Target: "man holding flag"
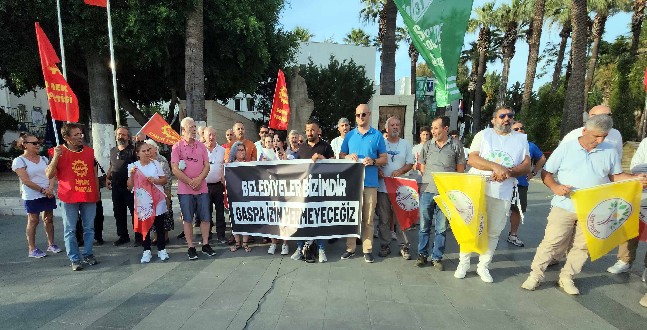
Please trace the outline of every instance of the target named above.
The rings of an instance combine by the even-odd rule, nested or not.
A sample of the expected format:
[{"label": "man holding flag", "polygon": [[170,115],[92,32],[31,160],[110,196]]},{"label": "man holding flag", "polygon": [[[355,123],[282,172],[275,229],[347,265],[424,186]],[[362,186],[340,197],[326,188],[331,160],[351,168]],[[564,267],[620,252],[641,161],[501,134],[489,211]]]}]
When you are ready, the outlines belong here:
[{"label": "man holding flag", "polygon": [[588,256],[588,251],[584,231],[577,225],[578,219],[570,194],[576,189],[592,187],[597,185],[640,177],[643,187],[647,186],[647,175],[643,174],[636,176],[622,172],[620,158],[613,145],[604,141],[612,127],[613,123],[611,117],[607,115],[597,115],[589,118],[582,131],[582,136],[575,140],[562,142],[548,160],[542,174],[543,182],[552,190],[555,195],[551,202],[552,208],[548,216],[544,238],[538,247],[532,263],[530,275],[521,287],[527,290],[535,290],[544,278],[544,273],[550,262],[572,241],[572,247],[567,255],[565,264],[560,273],[558,284],[567,294],[576,295],[580,293],[573,281],[573,276],[580,272]]},{"label": "man holding flag", "polygon": [[385,177],[401,177],[413,168],[414,160],[412,150],[412,146],[409,141],[400,138],[401,122],[397,117],[392,116],[386,120],[385,127],[388,136],[385,142],[387,153],[387,163],[378,169],[379,185],[377,193],[377,210],[379,218],[379,232],[381,247],[378,256],[385,257],[391,253],[390,244],[392,240],[390,226],[392,220],[395,226],[395,231],[400,234],[397,238],[400,242],[400,254],[406,261],[411,258],[409,246],[409,240],[405,232],[399,224],[397,217],[396,211],[390,200],[384,180]]},{"label": "man holding flag", "polygon": [[431,126],[432,140],[426,142],[421,149],[419,159],[421,172],[423,173],[423,182],[427,188],[421,194],[420,208],[421,218],[419,233],[418,254],[416,266],[421,267],[425,265],[429,256],[431,222],[433,213],[435,236],[432,245],[431,263],[437,270],[444,271],[442,260],[444,253],[447,224],[447,220],[440,208],[432,198],[439,193],[432,176],[436,172],[453,172],[464,173],[466,161],[463,148],[459,141],[451,138],[448,135],[450,120],[446,115],[434,119]]},{"label": "man holding flag", "polygon": [[[497,109],[493,113],[492,123],[495,127],[484,129],[476,134],[471,144],[468,162],[471,166],[470,173],[482,175],[488,177],[485,189],[486,200],[488,247],[485,253],[481,254],[477,268],[477,273],[483,282],[490,283],[494,280],[489,272],[489,267],[499,240],[499,235],[507,223],[516,177],[523,175],[527,175],[530,170],[530,160],[527,140],[525,134],[521,134],[512,130],[512,124],[515,114],[510,108],[504,106]],[[461,253],[459,257],[459,264],[454,275],[457,278],[464,278],[470,266],[471,253]]]}]

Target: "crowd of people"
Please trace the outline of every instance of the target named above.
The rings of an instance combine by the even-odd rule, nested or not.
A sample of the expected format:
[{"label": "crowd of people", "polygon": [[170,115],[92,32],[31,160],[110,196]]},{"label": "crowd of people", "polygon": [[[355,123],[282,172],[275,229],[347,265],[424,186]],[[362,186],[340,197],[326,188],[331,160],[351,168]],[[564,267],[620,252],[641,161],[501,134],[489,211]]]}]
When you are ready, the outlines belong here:
[{"label": "crowd of people", "polygon": [[[226,234],[224,163],[301,159],[347,159],[364,164],[364,175],[360,238],[347,238],[341,261],[353,258],[360,243],[365,263],[374,263],[374,248],[382,259],[391,254],[391,244],[397,240],[399,255],[409,261],[415,255],[415,266],[422,267],[430,264],[439,271],[445,270],[444,257],[448,221],[433,198],[439,193],[433,179],[433,173],[443,172],[472,173],[486,177],[486,201],[488,247],[479,257],[476,272],[483,282],[494,282],[490,267],[502,230],[511,222],[506,242],[519,247],[525,246],[519,235],[519,226],[527,207],[527,196],[530,179],[541,173],[541,179],[554,194],[544,236],[536,251],[529,276],[521,288],[534,291],[543,280],[546,268],[564,259],[565,263],[559,274],[558,286],[567,294],[576,295],[579,291],[573,279],[581,270],[588,256],[587,246],[569,195],[573,190],[626,179],[637,179],[647,187],[647,173],[624,173],[621,168],[622,138],[619,132],[612,128],[611,109],[605,106],[593,107],[584,126],[568,134],[548,160],[535,144],[527,140],[523,123],[515,120],[515,113],[509,107],[500,107],[493,112],[490,127],[478,132],[467,150],[450,127],[449,117],[435,117],[430,127],[421,127],[419,144],[414,145],[401,137],[401,120],[395,116],[386,119],[383,132],[371,126],[372,114],[367,104],[359,104],[355,110],[355,128],[346,117],[338,120],[339,135],[329,143],[323,140],[320,126],[314,119],[307,122],[303,131],[275,131],[264,125],[259,128],[259,141],[253,142],[247,138],[244,124],[237,121],[226,133],[227,142],[221,146],[216,140],[216,130],[212,127],[197,128],[192,117],[181,120],[181,140],[172,147],[170,162],[160,155],[156,142],[141,136],[132,139],[127,127],[118,127],[115,132],[116,146],[111,151],[105,186],[110,189],[117,232],[116,246],[129,243],[128,212],[133,216],[136,200],[133,196],[133,173],[140,171],[152,185],[167,197],[155,207],[154,226],[148,235],[134,234],[135,245],[143,247],[141,263],[152,261],[151,245],[156,245],[158,258],[162,261],[170,259],[166,248],[175,220],[172,210],[171,187],[172,176],[176,178],[182,233],[177,237],[186,239],[188,259],[198,259],[193,227],[199,227],[202,254],[213,257],[216,253],[210,245],[214,234],[217,244],[231,244],[230,251],[251,251],[250,243],[258,238],[268,245],[268,254],[275,254],[280,245],[280,255],[290,255],[289,241]],[[62,251],[55,243],[53,211],[56,207],[55,186],[62,210],[65,250],[74,271],[98,263],[93,253],[93,244],[103,244],[101,229],[96,234],[94,222],[100,197],[98,171],[93,149],[83,144],[82,126],[67,122],[61,131],[65,143],[55,147],[50,159],[38,155],[40,143],[32,134],[21,134],[17,145],[25,152],[13,161],[12,168],[20,178],[21,194],[27,214],[26,232],[29,258],[41,258],[47,255],[35,245],[35,232],[41,215],[45,226],[48,244],[47,252],[58,253]],[[415,178],[419,182],[420,200],[420,221],[418,233],[418,246],[411,250],[410,243],[415,232],[401,230],[384,184],[384,177],[404,177]],[[636,258],[637,238],[620,245],[617,263],[607,270],[611,273],[627,272]],[[631,170],[637,172],[647,164],[647,139],[642,141],[631,163]],[[461,280],[471,268],[471,253],[460,252],[454,277]],[[305,252],[315,241],[298,241],[291,258],[298,261],[308,257]],[[326,262],[326,240],[317,240],[318,262]],[[647,307],[647,293],[639,303]],[[641,279],[646,281],[647,267]],[[79,248],[82,238],[83,252]]]}]

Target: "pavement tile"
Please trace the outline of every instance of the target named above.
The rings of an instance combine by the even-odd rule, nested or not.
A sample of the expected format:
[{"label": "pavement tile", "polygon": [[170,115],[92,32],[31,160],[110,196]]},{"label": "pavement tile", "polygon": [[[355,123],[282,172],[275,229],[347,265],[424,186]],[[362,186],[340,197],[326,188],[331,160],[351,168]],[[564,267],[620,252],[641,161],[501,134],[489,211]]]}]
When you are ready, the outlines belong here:
[{"label": "pavement tile", "polygon": [[332,319],[328,318],[323,320],[323,329],[336,330],[341,329],[366,330],[373,329],[369,321],[364,321],[353,318],[346,318],[341,317]]},{"label": "pavement tile", "polygon": [[306,314],[302,314],[298,315],[281,315],[278,319],[276,326],[276,329],[312,329],[314,330],[319,329],[323,329],[324,324],[324,320],[322,318],[312,317]]},{"label": "pavement tile", "polygon": [[235,315],[232,311],[228,310],[199,309],[188,318],[182,325],[181,329],[225,329],[229,326]]},{"label": "pavement tile", "polygon": [[517,318],[506,311],[487,309],[478,309],[457,307],[456,309],[467,325],[468,328],[485,330],[492,329],[501,330],[502,325],[506,325],[506,328],[515,329],[519,329],[521,328]]},{"label": "pavement tile", "polygon": [[279,318],[279,314],[274,314],[272,315],[264,315],[259,317],[255,316],[249,320],[245,329],[250,330],[260,330],[275,329]]},{"label": "pavement tile", "polygon": [[368,304],[371,323],[372,327],[379,325],[391,324],[398,325],[408,325],[408,327],[412,327],[419,328],[420,326],[410,305],[401,303],[377,301],[369,301]]}]

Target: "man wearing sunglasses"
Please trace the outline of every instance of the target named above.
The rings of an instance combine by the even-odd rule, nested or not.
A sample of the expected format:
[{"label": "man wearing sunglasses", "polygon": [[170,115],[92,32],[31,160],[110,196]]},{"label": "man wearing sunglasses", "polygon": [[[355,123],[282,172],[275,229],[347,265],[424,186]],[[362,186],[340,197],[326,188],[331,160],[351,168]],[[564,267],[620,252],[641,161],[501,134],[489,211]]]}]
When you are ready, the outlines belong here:
[{"label": "man wearing sunglasses", "polygon": [[[529,141],[528,141],[531,163],[534,163],[534,167],[529,174],[517,177],[517,193],[516,198],[513,198],[510,217],[510,231],[508,235],[507,241],[512,244],[519,247],[523,247],[524,245],[523,241],[519,239],[517,235],[521,220],[521,212],[525,213],[527,206],[527,195],[529,184],[529,180],[535,176],[543,167],[546,161],[545,157],[541,151],[534,143]],[[513,131],[525,134],[525,128],[522,122],[517,121],[512,126]]]},{"label": "man wearing sunglasses", "polygon": [[[367,104],[359,104],[355,110],[355,114],[357,127],[346,134],[340,150],[340,159],[347,159],[362,163],[365,167],[365,173],[363,194],[361,234],[362,246],[365,262],[370,263],[375,262],[372,253],[374,225],[373,226],[374,215],[377,199],[377,188],[379,187],[378,174],[378,167],[387,164],[387,156],[385,143],[383,138],[378,130],[370,126],[371,118],[371,111]],[[356,244],[356,239],[352,237],[347,238],[346,251],[341,257],[342,260],[351,259],[355,254]]]},{"label": "man wearing sunglasses", "polygon": [[[484,282],[489,283],[494,282],[489,269],[501,232],[507,223],[516,177],[530,173],[530,161],[527,138],[525,134],[521,134],[512,130],[512,125],[515,113],[508,107],[499,107],[494,111],[492,120],[493,128],[487,128],[477,133],[474,138],[470,147],[468,163],[471,167],[469,173],[487,176],[485,191],[486,199],[486,207],[488,226],[488,248],[486,252],[480,255],[477,273]],[[470,261],[471,253],[461,253],[459,257],[459,264],[454,275],[457,278],[464,278],[470,267]]]}]

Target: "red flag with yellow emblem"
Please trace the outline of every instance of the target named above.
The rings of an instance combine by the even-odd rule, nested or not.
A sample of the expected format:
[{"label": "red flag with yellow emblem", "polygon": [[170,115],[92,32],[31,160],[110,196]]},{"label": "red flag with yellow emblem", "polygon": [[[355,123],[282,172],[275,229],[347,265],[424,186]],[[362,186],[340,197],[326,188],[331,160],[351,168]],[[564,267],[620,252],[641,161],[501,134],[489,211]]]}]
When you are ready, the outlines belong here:
[{"label": "red flag with yellow emblem", "polygon": [[53,47],[37,21],[35,25],[42,70],[45,82],[45,87],[51,114],[51,117],[55,120],[73,122],[78,122],[79,114],[78,99],[63,76],[57,65],[60,61]]},{"label": "red flag with yellow emblem", "polygon": [[154,222],[156,216],[158,204],[166,198],[166,197],[162,191],[152,183],[148,181],[145,175],[138,169],[132,174],[134,190],[133,190],[135,211],[134,218],[134,231],[141,234],[145,240]]},{"label": "red flag with yellow emblem", "polygon": [[155,113],[147,123],[142,127],[141,131],[154,140],[160,143],[169,145],[173,145],[181,139],[179,135],[164,119],[159,113]]},{"label": "red flag with yellow emblem", "polygon": [[282,70],[278,70],[278,76],[274,96],[270,118],[269,127],[278,130],[287,130],[290,112],[287,89],[284,74]]}]

